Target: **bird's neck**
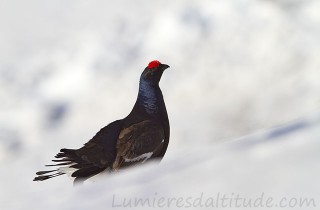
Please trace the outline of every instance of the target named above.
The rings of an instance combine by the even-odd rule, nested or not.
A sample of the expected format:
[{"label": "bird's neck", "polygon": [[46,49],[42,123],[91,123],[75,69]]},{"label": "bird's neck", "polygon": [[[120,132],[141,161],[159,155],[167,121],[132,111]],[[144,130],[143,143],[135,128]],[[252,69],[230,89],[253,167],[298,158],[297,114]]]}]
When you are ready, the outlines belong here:
[{"label": "bird's neck", "polygon": [[158,107],[163,103],[163,96],[158,84],[153,84],[149,82],[144,80],[140,80],[138,97],[137,100],[136,105],[138,106],[144,110],[149,114],[155,114],[159,112],[161,107]]}]

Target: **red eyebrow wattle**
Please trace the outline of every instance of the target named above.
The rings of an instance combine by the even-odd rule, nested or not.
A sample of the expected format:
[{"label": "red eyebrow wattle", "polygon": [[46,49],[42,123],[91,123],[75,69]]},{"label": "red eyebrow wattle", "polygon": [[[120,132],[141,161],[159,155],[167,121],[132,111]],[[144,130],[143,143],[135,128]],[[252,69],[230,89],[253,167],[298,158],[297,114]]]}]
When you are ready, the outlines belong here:
[{"label": "red eyebrow wattle", "polygon": [[148,68],[154,68],[159,67],[160,63],[161,64],[158,60],[154,60],[152,61],[148,64]]}]

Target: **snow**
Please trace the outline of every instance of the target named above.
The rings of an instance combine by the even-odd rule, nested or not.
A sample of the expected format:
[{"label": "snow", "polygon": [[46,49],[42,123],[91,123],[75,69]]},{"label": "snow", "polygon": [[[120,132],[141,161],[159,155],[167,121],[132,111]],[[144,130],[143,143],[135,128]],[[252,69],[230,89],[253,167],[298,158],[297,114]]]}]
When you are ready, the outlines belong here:
[{"label": "snow", "polygon": [[[314,198],[319,207],[319,165],[316,161],[319,157],[319,124],[320,12],[320,3],[316,0],[279,0],[169,1],[124,0],[112,1],[57,0],[53,1],[34,0],[26,1],[2,1],[0,9],[0,164],[0,209],[111,209],[113,204],[120,205],[124,198],[186,198],[207,197],[226,194],[230,196],[239,194],[244,197],[270,196],[277,200],[284,196]],[[171,66],[164,74],[160,84],[165,98],[171,125],[171,141],[166,155],[160,165],[150,163],[138,168],[98,178],[96,182],[74,188],[70,179],[66,176],[42,182],[32,182],[35,172],[42,169],[62,147],[77,148],[87,141],[102,127],[115,120],[126,116],[134,104],[137,94],[139,76],[145,66],[154,58]]]}]

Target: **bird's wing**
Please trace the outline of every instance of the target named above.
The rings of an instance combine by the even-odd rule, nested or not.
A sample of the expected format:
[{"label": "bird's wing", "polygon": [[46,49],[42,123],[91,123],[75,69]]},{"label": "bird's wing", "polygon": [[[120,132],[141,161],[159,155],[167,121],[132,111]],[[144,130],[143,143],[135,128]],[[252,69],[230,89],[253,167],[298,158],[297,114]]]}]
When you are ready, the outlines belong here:
[{"label": "bird's wing", "polygon": [[109,167],[111,167],[116,157],[116,146],[118,137],[121,130],[122,123],[121,119],[110,124],[103,128],[88,142],[84,146],[79,149],[61,149],[59,153],[54,157],[57,158],[53,160],[56,164],[46,166],[59,166],[60,168],[54,170],[46,171],[40,171],[36,173],[38,176],[34,178],[34,181],[41,181],[57,176],[61,175],[66,173],[66,169],[75,169],[71,176],[79,179],[84,178],[88,178],[99,173]]},{"label": "bird's wing", "polygon": [[116,159],[113,164],[113,169],[117,170],[118,169],[123,166],[126,166],[141,162],[144,162],[153,156],[156,156],[162,149],[165,136],[164,131],[161,124],[154,121],[149,120],[145,120],[125,128],[120,132],[119,137],[116,148],[117,148],[117,154]]}]

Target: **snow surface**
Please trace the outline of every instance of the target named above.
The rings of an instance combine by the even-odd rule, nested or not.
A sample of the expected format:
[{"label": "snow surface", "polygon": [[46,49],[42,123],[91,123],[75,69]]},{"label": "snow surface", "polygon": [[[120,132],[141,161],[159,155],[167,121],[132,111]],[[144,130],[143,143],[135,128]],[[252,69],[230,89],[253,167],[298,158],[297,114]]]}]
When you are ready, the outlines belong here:
[{"label": "snow surface", "polygon": [[[221,193],[258,197],[262,192],[269,196],[298,196],[315,197],[319,207],[319,115],[320,101],[319,97],[320,87],[319,77],[320,61],[320,2],[316,0],[226,0],[148,1],[144,0],[92,1],[79,0],[61,1],[32,0],[28,1],[3,0],[0,7],[0,181],[0,209],[111,209],[113,194],[120,200],[125,197],[198,196],[202,192],[206,195]],[[172,66],[163,75],[161,86],[166,102],[172,130],[170,146],[164,159],[159,165],[150,164],[114,175],[82,187],[73,188],[69,177],[62,177],[38,183],[32,181],[36,171],[42,169],[62,147],[77,148],[87,141],[102,127],[114,120],[125,117],[131,109],[136,98],[140,73],[149,61],[157,59]],[[285,124],[281,129],[265,129],[280,124]],[[238,138],[249,133],[255,134]]]}]

